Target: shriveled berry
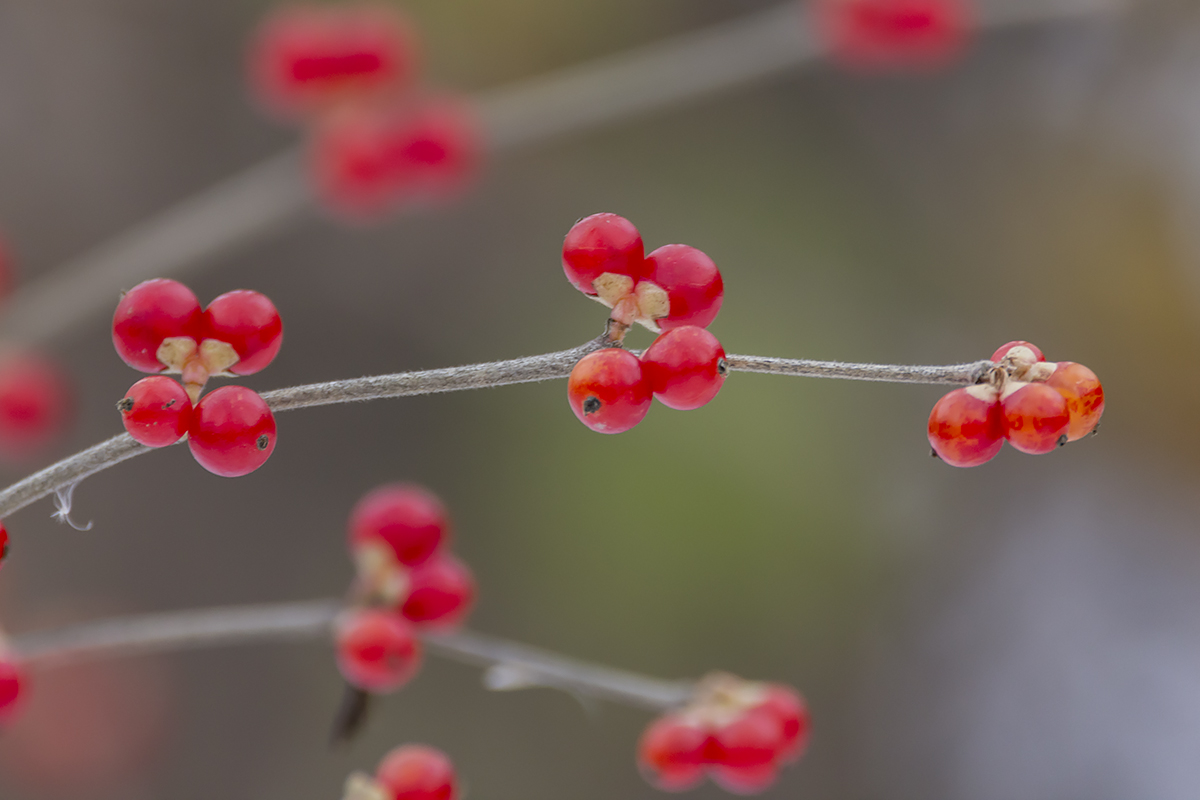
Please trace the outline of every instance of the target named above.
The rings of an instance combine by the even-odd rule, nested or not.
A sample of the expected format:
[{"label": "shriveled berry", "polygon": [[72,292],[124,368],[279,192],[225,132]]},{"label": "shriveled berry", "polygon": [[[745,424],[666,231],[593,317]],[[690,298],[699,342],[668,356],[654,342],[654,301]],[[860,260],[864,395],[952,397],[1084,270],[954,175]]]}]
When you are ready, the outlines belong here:
[{"label": "shriveled berry", "polygon": [[189,448],[196,459],[204,468],[215,474],[226,477],[242,476],[254,471],[263,465],[273,452],[276,442],[276,425],[272,412],[263,399],[252,390],[238,386],[226,386],[215,390],[204,396],[194,408],[188,439]]},{"label": "shriveled berry", "polygon": [[647,265],[650,271],[649,280],[666,292],[669,299],[669,311],[666,316],[655,320],[659,328],[664,331],[684,326],[706,327],[716,318],[722,303],[724,290],[722,277],[715,263],[703,252],[687,245],[671,244],[655,249],[647,258]]},{"label": "shriveled berry", "polygon": [[1007,359],[1011,362],[1026,365],[1046,360],[1040,348],[1029,342],[1021,340],[1016,340],[1004,344],[993,353],[990,360],[998,363]]},{"label": "shriveled berry", "polygon": [[43,355],[30,351],[8,353],[0,356],[0,456],[12,459],[26,458],[48,443],[66,428],[72,405],[68,380],[56,363]]},{"label": "shriveled berry", "polygon": [[979,385],[957,389],[943,396],[934,406],[928,424],[928,440],[935,453],[948,464],[959,467],[973,467],[987,462],[1000,451],[1004,438],[1004,425],[997,391],[991,386]]},{"label": "shriveled berry", "polygon": [[643,733],[637,748],[637,759],[640,770],[647,780],[658,788],[668,791],[682,791],[693,788],[703,780],[706,764],[706,753],[711,737],[708,728],[697,720],[678,714],[668,714],[655,720]]},{"label": "shriveled berry", "polygon": [[283,330],[280,316],[275,306],[266,296],[252,290],[236,290],[217,296],[203,312],[203,337],[224,342],[232,347],[239,358],[228,370],[237,375],[248,375],[260,371],[274,359],[281,347]]},{"label": "shriveled berry", "polygon": [[458,795],[456,774],[452,763],[447,755],[438,749],[424,745],[408,744],[394,749],[385,756],[378,766],[375,777],[377,782],[387,793],[388,800],[455,800]]},{"label": "shriveled berry", "polygon": [[635,282],[648,276],[649,270],[645,257],[642,238],[636,227],[626,219],[613,213],[598,213],[581,219],[572,226],[564,240],[562,258],[564,271],[571,284],[589,296],[598,294],[593,282],[604,273],[630,277]]},{"label": "shriveled berry", "polygon": [[249,69],[252,86],[261,102],[278,115],[294,117],[322,110],[336,103],[369,99],[396,93],[413,80],[417,65],[416,38],[409,23],[392,8],[379,4],[333,7],[305,6],[282,6],[262,22],[249,47]]},{"label": "shriveled berry", "polygon": [[1047,453],[1066,442],[1070,418],[1066,399],[1055,389],[1043,383],[1026,383],[1014,382],[1009,384],[1001,398],[1006,438],[1013,447],[1024,453],[1039,454]]},{"label": "shriveled berry", "polygon": [[887,70],[900,68],[927,69],[941,66],[958,55],[964,48],[972,20],[967,0],[814,0],[813,10],[816,16],[816,27],[836,60],[852,68],[868,70]]},{"label": "shriveled berry", "polygon": [[641,356],[643,371],[651,390],[661,403],[673,409],[688,410],[699,408],[713,399],[722,387],[727,374],[725,352],[716,337],[703,328],[691,325],[672,329],[658,337]]},{"label": "shriveled berry", "polygon": [[137,442],[150,447],[162,447],[176,443],[189,430],[193,409],[191,401],[183,387],[177,381],[165,376],[151,376],[136,382],[117,405],[125,429]]},{"label": "shriveled berry", "polygon": [[16,662],[8,658],[0,658],[0,722],[9,722],[17,712],[22,700],[26,681],[23,671]]},{"label": "shriveled berry", "polygon": [[794,761],[802,755],[807,748],[810,736],[811,726],[810,717],[807,705],[803,697],[791,687],[780,684],[766,684],[764,698],[756,709],[775,715],[780,721],[783,727],[783,744],[778,758],[783,762]]},{"label": "shriveled berry", "polygon": [[475,598],[475,581],[470,569],[458,559],[447,553],[438,553],[410,572],[410,590],[400,609],[403,616],[413,622],[440,629],[450,629],[460,624],[469,612]]},{"label": "shriveled berry", "polygon": [[349,523],[349,541],[352,550],[379,540],[391,548],[400,563],[411,567],[425,562],[450,537],[450,525],[447,511],[438,497],[423,487],[412,484],[391,484],[376,488],[363,497],[352,510]]},{"label": "shriveled berry", "polygon": [[571,407],[578,419],[594,431],[609,434],[624,432],[636,426],[647,413],[652,397],[649,386],[643,374],[641,362],[633,353],[619,348],[606,348],[587,355],[576,364],[568,380],[568,396]]},{"label": "shriveled berry", "polygon": [[1070,420],[1067,433],[1068,441],[1075,441],[1091,433],[1099,422],[1104,409],[1104,395],[1102,386],[1095,373],[1083,365],[1073,362],[1058,362],[1057,367],[1044,384],[1059,391],[1066,401]]},{"label": "shriveled berry", "polygon": [[190,289],[177,281],[159,278],[143,282],[124,294],[117,306],[113,322],[113,343],[120,357],[130,366],[144,372],[160,372],[168,366],[158,359],[158,351],[164,340],[170,337],[197,337],[200,331],[202,315],[200,304]]},{"label": "shriveled berry", "polygon": [[378,609],[360,609],[347,612],[339,618],[335,628],[335,640],[338,667],[343,676],[352,686],[371,693],[386,693],[396,690],[415,676],[420,664],[421,650],[411,624],[396,613]]}]

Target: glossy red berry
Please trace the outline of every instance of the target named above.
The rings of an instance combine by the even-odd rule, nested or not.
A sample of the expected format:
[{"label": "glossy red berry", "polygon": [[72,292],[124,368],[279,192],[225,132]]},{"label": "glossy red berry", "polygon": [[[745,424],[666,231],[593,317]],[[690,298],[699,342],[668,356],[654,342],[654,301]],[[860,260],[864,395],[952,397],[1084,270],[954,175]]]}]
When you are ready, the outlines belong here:
[{"label": "glossy red berry", "polygon": [[754,708],[743,712],[731,721],[715,729],[710,753],[713,779],[728,790],[740,793],[753,793],[762,791],[775,782],[777,774],[777,758],[785,749],[784,724],[778,716],[766,709]]},{"label": "glossy red berry", "polygon": [[723,349],[716,337],[703,328],[691,325],[672,329],[658,337],[641,356],[643,372],[653,394],[665,405],[673,409],[688,410],[699,408],[713,399],[722,387],[728,372]]},{"label": "glossy red berry", "polygon": [[416,38],[408,22],[389,6],[374,4],[335,7],[285,6],[265,18],[249,47],[250,80],[261,102],[276,114],[293,117],[322,110],[338,102],[363,100],[395,93],[411,82],[417,70]]},{"label": "glossy red berry", "polygon": [[232,347],[239,358],[228,370],[237,375],[248,375],[260,371],[274,359],[282,344],[282,321],[276,308],[266,296],[252,290],[237,290],[220,295],[211,302],[203,313],[203,337],[224,342]]},{"label": "glossy red berry", "polygon": [[130,366],[144,372],[160,372],[168,366],[158,360],[158,351],[165,338],[184,336],[196,337],[200,330],[202,315],[200,304],[191,290],[177,281],[159,278],[143,282],[124,294],[117,306],[113,322],[113,343],[120,357]]},{"label": "glossy red berry", "polygon": [[1067,441],[1067,435],[1070,419],[1066,399],[1055,389],[1043,383],[1028,383],[1012,382],[1001,397],[1006,438],[1013,447],[1024,453],[1041,454],[1049,452]]},{"label": "glossy red berry", "polygon": [[450,538],[450,524],[446,509],[437,496],[422,487],[411,484],[392,484],[380,487],[370,492],[359,501],[351,512],[349,526],[349,540],[352,551],[372,542],[381,541],[391,548],[400,564],[413,566],[423,563]]},{"label": "glossy red berry", "polygon": [[72,406],[67,378],[54,362],[35,352],[9,352],[0,357],[0,456],[12,459],[24,459],[48,443],[66,427]]},{"label": "glossy red berry", "polygon": [[411,624],[394,612],[377,609],[360,609],[346,612],[335,625],[335,642],[339,670],[348,683],[361,690],[373,693],[386,693],[396,690],[415,675],[420,665],[421,651]]},{"label": "glossy red berry", "polygon": [[804,698],[792,688],[781,684],[767,684],[763,701],[754,708],[775,715],[782,725],[783,741],[779,756],[780,761],[785,762],[793,761],[803,755],[809,743],[811,724],[809,712]]},{"label": "glossy red berry", "polygon": [[458,795],[455,770],[448,756],[439,750],[425,745],[409,744],[394,749],[385,756],[377,769],[375,777],[377,782],[387,793],[387,800],[455,800]]},{"label": "glossy red berry", "polygon": [[23,698],[23,692],[26,681],[22,670],[15,662],[8,658],[0,657],[0,722],[6,722],[11,720],[18,710]]},{"label": "glossy red berry", "polygon": [[191,423],[193,408],[191,401],[182,385],[167,376],[151,376],[138,381],[127,392],[125,396],[117,405],[125,429],[135,441],[150,447],[161,447],[174,444],[187,432]]},{"label": "glossy red berry", "polygon": [[576,364],[568,379],[568,398],[572,409],[579,420],[594,431],[610,434],[621,433],[634,427],[643,419],[649,408],[652,396],[638,357],[626,350],[615,348],[606,348],[587,355]]},{"label": "glossy red berry", "polygon": [[438,553],[411,571],[409,592],[401,607],[402,616],[413,622],[440,629],[453,628],[462,622],[471,609],[475,595],[475,581],[470,569],[458,559],[447,553]]},{"label": "glossy red berry", "polygon": [[959,467],[969,467],[983,464],[995,456],[1002,447],[1005,429],[997,392],[992,386],[980,385],[957,389],[945,395],[935,405],[931,413],[928,426],[928,439],[935,453],[948,464]]},{"label": "glossy red berry", "polygon": [[697,720],[678,714],[669,714],[654,720],[642,735],[637,748],[637,758],[639,767],[646,779],[658,788],[668,791],[682,791],[693,788],[701,782],[705,774],[707,761],[706,754],[711,737],[707,727]]},{"label": "glossy red berry", "polygon": [[647,256],[647,265],[650,271],[649,280],[665,291],[669,298],[669,313],[664,317],[655,320],[662,331],[687,326],[707,327],[716,317],[722,304],[724,290],[722,278],[716,265],[705,253],[687,245],[673,244],[658,248]]},{"label": "glossy red berry", "polygon": [[1044,384],[1057,390],[1066,400],[1070,420],[1067,433],[1068,441],[1075,441],[1093,432],[1104,410],[1104,395],[1102,386],[1095,373],[1083,365],[1073,362],[1058,362],[1054,371]]},{"label": "glossy red berry", "polygon": [[1040,348],[1029,342],[1021,340],[1016,340],[1004,344],[993,353],[990,360],[998,363],[1006,359],[1019,364],[1029,364],[1046,361]]},{"label": "glossy red berry", "polygon": [[581,219],[572,226],[564,240],[562,258],[564,271],[571,284],[588,295],[598,294],[593,282],[604,273],[631,277],[635,282],[649,275],[642,238],[636,227],[624,217],[610,213],[598,213]]},{"label": "glossy red berry", "polygon": [[194,408],[188,439],[189,448],[196,459],[205,469],[220,476],[233,477],[245,475],[261,467],[273,452],[276,442],[276,424],[271,410],[258,394],[247,388],[238,386],[226,386],[215,390],[204,396]]},{"label": "glossy red berry", "polygon": [[953,59],[963,50],[972,21],[968,0],[813,0],[816,26],[834,58],[849,67],[870,70],[885,70],[899,68],[933,69]]}]

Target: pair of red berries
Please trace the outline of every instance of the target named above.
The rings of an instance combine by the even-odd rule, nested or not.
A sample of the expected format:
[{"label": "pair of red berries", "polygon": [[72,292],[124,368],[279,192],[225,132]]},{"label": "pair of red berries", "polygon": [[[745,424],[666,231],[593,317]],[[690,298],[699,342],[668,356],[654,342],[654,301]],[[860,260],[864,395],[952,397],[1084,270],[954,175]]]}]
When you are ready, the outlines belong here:
[{"label": "pair of red berries", "polygon": [[411,25],[395,9],[375,4],[335,7],[291,6],[278,9],[263,22],[250,47],[250,79],[264,105],[279,115],[312,123],[309,168],[319,195],[334,212],[356,219],[373,217],[413,200],[439,200],[454,195],[476,171],[482,150],[480,129],[468,105],[455,98],[433,94],[415,86],[418,69],[417,38]]},{"label": "pair of red berries", "polygon": [[276,424],[269,406],[255,391],[239,386],[225,386],[200,398],[200,393],[210,376],[252,375],[272,362],[282,344],[282,321],[272,302],[260,293],[242,289],[221,295],[203,310],[194,294],[185,285],[167,278],[143,282],[123,295],[113,319],[113,343],[124,362],[141,371],[180,373],[184,385],[162,375],[135,382],[118,405],[126,430],[136,441],[154,448],[173,444],[186,434],[192,454],[201,465],[215,474],[229,477],[249,474],[267,461],[276,444]]},{"label": "pair of red berries", "polygon": [[448,552],[449,519],[440,499],[421,487],[404,483],[379,487],[362,498],[352,512],[349,525],[349,546],[357,568],[356,596],[365,607],[349,611],[339,620],[335,634],[339,667],[346,680],[354,687],[374,693],[391,692],[406,683],[418,670],[421,655],[417,629],[446,630],[458,626],[469,612],[475,597],[475,581],[468,567]]},{"label": "pair of red berries", "polygon": [[929,420],[928,437],[935,454],[952,466],[969,467],[985,463],[997,454],[1006,440],[1020,452],[1042,454],[1094,432],[1104,409],[1104,395],[1101,383],[1090,369],[1074,362],[1046,362],[1041,350],[1028,342],[1014,341],[1002,346],[991,357],[996,366],[985,376],[986,382],[949,392],[934,406]]},{"label": "pair of red berries", "polygon": [[687,706],[657,719],[645,730],[638,747],[638,763],[647,779],[659,788],[671,791],[683,791],[697,786],[707,774],[728,791],[744,794],[761,792],[775,782],[780,767],[798,759],[807,748],[810,732],[810,719],[805,701],[794,689],[780,684],[751,682],[726,674],[717,674],[702,680],[695,699]]},{"label": "pair of red berries", "polygon": [[813,0],[811,5],[816,30],[825,42],[832,57],[850,68],[879,71],[900,68],[930,69],[941,66],[959,55],[964,49],[973,21],[970,0]]},{"label": "pair of red berries", "polygon": [[343,800],[457,800],[459,795],[457,777],[452,763],[446,754],[433,747],[417,744],[408,744],[396,748],[386,754],[379,764],[373,777],[358,772],[351,774],[346,783]]}]

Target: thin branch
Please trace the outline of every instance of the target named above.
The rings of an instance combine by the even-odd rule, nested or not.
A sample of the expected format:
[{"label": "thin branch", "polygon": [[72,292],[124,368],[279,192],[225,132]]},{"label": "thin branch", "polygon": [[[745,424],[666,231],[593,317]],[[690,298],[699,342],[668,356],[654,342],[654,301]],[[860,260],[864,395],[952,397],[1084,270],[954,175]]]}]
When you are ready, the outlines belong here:
[{"label": "thin branch", "polygon": [[947,366],[906,366],[834,362],[741,355],[727,355],[726,362],[731,371],[750,372],[811,377],[898,383],[911,383],[941,385],[970,385],[978,382],[983,375],[995,365],[986,360]]},{"label": "thin branch", "polygon": [[[474,99],[481,113],[488,147],[497,153],[568,134],[577,133],[752,83],[821,58],[821,46],[808,28],[800,3],[787,2],[768,10],[479,95]],[[212,258],[286,227],[316,207],[301,168],[303,149],[294,146],[170,208],[18,289],[0,320],[0,337],[35,342],[46,341],[66,333],[75,325],[109,310],[118,292],[149,278],[181,275]],[[1059,20],[1114,11],[1124,5],[1123,0],[995,0],[982,7],[980,26],[997,27]]]},{"label": "thin branch", "polygon": [[[163,613],[111,619],[18,636],[8,643],[17,659],[43,669],[90,660],[262,642],[329,640],[332,624],[343,607],[340,601],[330,599],[303,602]],[[493,689],[547,687],[620,703],[653,709],[666,709],[685,703],[694,689],[689,681],[666,681],[566,658],[543,650],[468,631],[454,633],[422,636],[427,652],[441,657],[486,668],[485,685]]]}]

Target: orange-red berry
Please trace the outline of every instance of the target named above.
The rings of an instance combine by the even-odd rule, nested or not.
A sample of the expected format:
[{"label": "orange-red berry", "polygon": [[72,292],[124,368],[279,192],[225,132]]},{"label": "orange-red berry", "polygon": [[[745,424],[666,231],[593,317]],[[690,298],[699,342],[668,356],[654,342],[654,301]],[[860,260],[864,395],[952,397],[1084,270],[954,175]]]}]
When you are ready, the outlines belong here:
[{"label": "orange-red berry", "polygon": [[1055,389],[1043,383],[1027,383],[1013,382],[1005,390],[1001,399],[1005,436],[1012,446],[1023,453],[1040,454],[1049,452],[1065,442],[1070,418],[1065,398]]},{"label": "orange-red berry", "polygon": [[997,392],[992,386],[978,385],[953,390],[941,398],[933,408],[928,422],[928,440],[935,453],[948,464],[959,467],[973,467],[987,462],[1001,450],[1004,438],[1004,423]]},{"label": "orange-red berry", "polygon": [[609,434],[621,433],[634,427],[643,419],[649,408],[652,396],[648,383],[643,374],[641,362],[632,352],[618,348],[606,348],[587,355],[576,364],[568,379],[568,397],[570,405],[578,419],[594,431]]},{"label": "orange-red berry", "polygon": [[721,389],[728,372],[725,360],[725,352],[717,338],[702,327],[685,326],[671,329],[657,338],[641,356],[643,372],[654,395],[665,405],[673,409],[686,410],[696,409],[710,402]]},{"label": "orange-red berry", "polygon": [[1104,395],[1102,386],[1095,373],[1083,365],[1073,362],[1058,362],[1054,371],[1044,384],[1057,390],[1065,398],[1070,419],[1067,433],[1068,441],[1075,441],[1089,434],[1096,428],[1104,409]]}]

